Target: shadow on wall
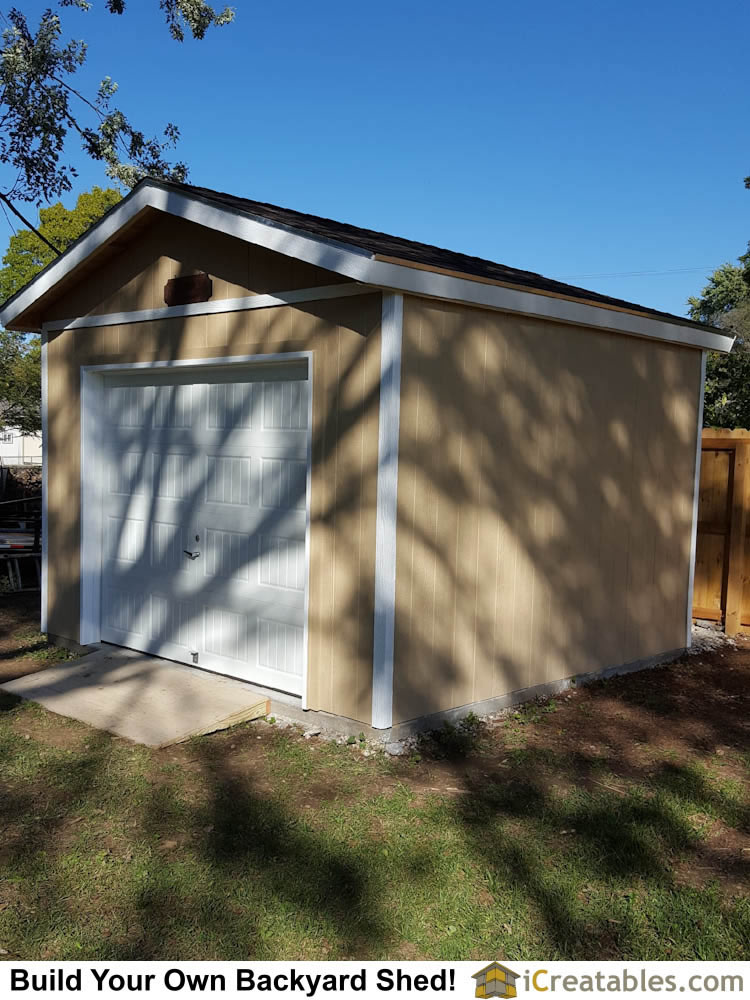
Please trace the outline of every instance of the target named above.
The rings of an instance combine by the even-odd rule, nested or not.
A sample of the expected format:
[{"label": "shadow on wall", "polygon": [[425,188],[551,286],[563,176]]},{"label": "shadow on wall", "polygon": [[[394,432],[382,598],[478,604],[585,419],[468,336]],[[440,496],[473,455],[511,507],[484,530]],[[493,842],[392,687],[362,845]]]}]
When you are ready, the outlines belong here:
[{"label": "shadow on wall", "polygon": [[[50,337],[50,398],[65,399],[64,405],[49,407],[49,434],[53,452],[66,455],[66,462],[51,462],[49,506],[50,562],[50,632],[68,635],[79,616],[78,554],[80,541],[79,510],[68,498],[75,495],[80,473],[79,456],[69,442],[78,442],[77,365],[153,359],[268,354],[313,349],[314,357],[313,486],[311,500],[312,543],[310,581],[309,645],[312,677],[310,705],[368,720],[372,659],[375,492],[376,488],[380,294],[360,298],[285,308],[95,330],[85,339],[69,332]],[[119,425],[120,454],[128,457],[128,468],[120,467],[135,488],[116,486],[121,506],[104,543],[104,560],[117,553],[110,574],[113,589],[129,593],[128,618],[147,625],[150,649],[174,641],[177,629],[203,628],[203,603],[230,609],[238,580],[258,580],[261,569],[261,537],[278,537],[282,523],[305,507],[305,476],[295,475],[283,482],[284,508],[264,503],[254,488],[246,498],[249,536],[213,561],[220,571],[209,576],[205,558],[191,581],[191,611],[179,622],[151,617],[151,597],[145,582],[154,569],[153,552],[182,554],[188,546],[184,528],[206,521],[205,503],[216,467],[206,462],[206,406],[194,443],[179,425],[185,420],[179,390],[170,386],[167,394],[143,393],[136,402],[131,395],[107,393],[108,420]],[[213,457],[234,454],[231,426],[248,422],[261,426],[265,395],[258,393],[250,416],[246,397],[227,398],[223,426],[210,428],[210,450]],[[176,449],[191,481],[180,480],[178,512],[167,538],[163,521],[164,497],[176,490],[169,462],[152,464],[153,453],[162,451],[171,432],[180,440]],[[159,580],[159,592],[165,596],[185,593],[185,575],[175,571],[174,580]],[[281,462],[299,463],[299,432],[287,455],[278,441],[271,453]],[[257,621],[247,616],[247,645],[258,647]],[[281,422],[300,419],[296,413],[280,413]],[[136,537],[131,530],[134,519],[145,527]],[[202,524],[199,535],[213,528],[217,524]],[[297,407],[290,396],[280,407]],[[299,560],[300,538],[294,539]]]},{"label": "shadow on wall", "polygon": [[[400,447],[395,701],[394,722],[684,646],[700,355],[696,351],[557,325],[406,299]],[[313,349],[315,353],[310,629],[310,705],[368,721],[372,642],[379,354],[369,297],[315,305],[76,332],[80,364]],[[50,631],[66,635],[78,616],[78,478],[77,367],[57,362],[55,393],[67,403],[50,411],[50,438],[65,456],[50,485],[51,588]],[[200,508],[208,484],[205,470],[182,502],[186,521]],[[234,572],[259,573],[258,547],[250,545]],[[123,576],[142,577],[151,540],[148,527],[141,553]],[[72,342],[69,332],[50,345],[50,356],[59,358]],[[230,577],[210,583],[219,602],[234,584]],[[256,534],[273,528],[260,517]],[[169,638],[164,624],[153,642]],[[116,533],[112,545],[126,544]]]},{"label": "shadow on wall", "polygon": [[631,338],[410,299],[406,300],[400,445],[396,639],[395,720],[403,720],[574,675],[631,662],[685,646],[700,352]]}]

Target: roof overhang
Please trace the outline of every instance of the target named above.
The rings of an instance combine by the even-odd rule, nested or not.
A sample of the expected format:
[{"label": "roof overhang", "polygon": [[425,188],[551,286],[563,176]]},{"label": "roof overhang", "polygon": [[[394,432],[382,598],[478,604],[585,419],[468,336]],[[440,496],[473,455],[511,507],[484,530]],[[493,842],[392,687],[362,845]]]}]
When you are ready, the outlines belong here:
[{"label": "roof overhang", "polygon": [[729,352],[735,339],[713,328],[613,307],[445,273],[380,259],[358,247],[327,240],[239,210],[214,203],[195,194],[177,191],[156,181],[145,180],[111,210],[85,234],[0,308],[0,323],[8,329],[31,330],[40,328],[38,323],[30,324],[23,317],[43,296],[54,295],[55,288],[140,216],[149,210],[163,212],[281,254],[298,259],[373,287],[460,303],[704,349]]}]

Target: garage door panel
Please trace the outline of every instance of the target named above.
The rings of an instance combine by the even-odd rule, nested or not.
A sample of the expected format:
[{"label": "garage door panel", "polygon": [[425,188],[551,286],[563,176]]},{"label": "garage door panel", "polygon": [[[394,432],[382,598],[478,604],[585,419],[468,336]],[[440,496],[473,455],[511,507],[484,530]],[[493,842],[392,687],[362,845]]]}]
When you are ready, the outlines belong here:
[{"label": "garage door panel", "polygon": [[205,424],[208,429],[233,430],[251,428],[259,423],[259,408],[262,383],[236,383],[214,384],[206,387],[205,407],[206,405]]},{"label": "garage door panel", "polygon": [[231,579],[249,583],[251,579],[251,565],[257,561],[257,542],[256,537],[247,532],[214,528],[205,529],[204,548],[201,562],[203,577]]},{"label": "garage door panel", "polygon": [[274,534],[261,534],[259,538],[259,582],[262,586],[304,593],[306,573],[304,537],[297,538]]},{"label": "garage door panel", "polygon": [[246,613],[211,606],[204,606],[205,651],[209,656],[237,661],[239,669],[244,669],[244,664],[256,660],[255,650],[256,644],[255,636],[256,628],[254,617]]},{"label": "garage door panel", "polygon": [[163,385],[154,387],[152,418],[152,424],[155,429],[162,429],[191,428],[193,424],[193,399],[194,385]]},{"label": "garage door panel", "polygon": [[184,502],[194,499],[199,461],[199,456],[176,448],[160,451],[151,452],[152,470],[152,489],[154,497]]},{"label": "garage door panel", "polygon": [[[255,507],[243,512],[241,522],[249,533],[274,534],[279,536],[304,538],[306,521],[305,511],[289,510]],[[237,526],[238,520],[235,512],[218,505],[204,504],[203,511],[205,522],[220,529],[232,530]]]},{"label": "garage door panel", "polygon": [[307,431],[288,432],[284,431],[269,432],[262,430],[210,431],[197,427],[191,431],[189,438],[187,434],[172,434],[168,439],[193,449],[198,453],[205,453],[226,456],[235,455],[239,456],[275,454],[281,457],[296,457],[304,461],[306,457],[307,447]]},{"label": "garage door panel", "polygon": [[298,458],[263,456],[260,463],[260,473],[261,507],[268,509],[285,510],[304,510],[306,493],[306,461]]},{"label": "garage door panel", "polygon": [[176,597],[172,592],[157,591],[149,592],[148,638],[153,642],[169,642],[179,647],[192,657],[192,652],[200,648],[202,624],[195,601],[191,598]]},{"label": "garage door panel", "polygon": [[106,398],[106,413],[108,421],[113,427],[126,429],[150,427],[154,390],[153,386],[124,385],[108,387]]},{"label": "garage door panel", "polygon": [[138,595],[114,588],[109,591],[101,634],[104,640],[189,663],[193,663],[193,653],[200,648],[202,641],[202,622],[193,598],[176,599],[174,594],[144,591]]},{"label": "garage door panel", "polygon": [[280,616],[258,616],[259,665],[263,668],[280,672],[301,678],[303,666],[303,630],[297,623],[280,620]]},{"label": "garage door panel", "polygon": [[192,522],[192,513],[196,510],[198,505],[193,501],[184,502],[176,501],[172,498],[155,497],[144,493],[129,496],[125,495],[111,495],[107,497],[105,506],[107,515],[125,518],[143,519],[150,523],[151,521],[174,523],[188,528]]},{"label": "garage door panel", "polygon": [[149,634],[149,625],[148,618],[150,611],[147,594],[133,590],[132,588],[107,585],[104,589],[104,610],[102,634],[105,641],[121,642],[123,638],[133,637],[137,640],[147,638]]},{"label": "garage door panel", "polygon": [[186,552],[196,550],[199,544],[188,526],[169,520],[158,520],[154,518],[151,523],[149,556],[148,563],[150,571],[158,573],[178,574],[182,577],[195,577],[195,561],[187,556]]},{"label": "garage door panel", "polygon": [[307,382],[266,382],[262,384],[263,398],[262,425],[264,430],[306,430],[308,425]]},{"label": "garage door panel", "polygon": [[148,486],[147,479],[149,472],[149,457],[147,452],[124,449],[120,455],[114,456],[107,469],[107,489],[110,494],[123,496],[142,495],[147,491]]},{"label": "garage door panel", "polygon": [[252,504],[257,505],[256,477],[253,476],[253,467],[258,460],[248,455],[225,455],[208,453],[205,458],[204,491],[205,503],[225,505],[232,507],[248,507]]},{"label": "garage door panel", "polygon": [[295,693],[301,693],[304,656],[304,628],[297,623],[286,620],[284,614],[287,609],[275,609],[270,613],[252,614],[204,606],[204,623],[206,642],[199,661],[202,666],[239,676]]},{"label": "garage door panel", "polygon": [[232,381],[223,376],[214,383],[193,384],[172,374],[165,383],[139,376],[139,385],[113,384],[108,391],[104,489],[105,518],[102,638],[300,694],[304,661],[306,562],[305,537],[309,442],[308,382],[280,378],[278,371],[268,380]]},{"label": "garage door panel", "polygon": [[130,567],[143,559],[147,527],[145,519],[136,517],[122,517],[109,515],[105,520],[105,544],[106,558],[108,563],[124,565]]}]

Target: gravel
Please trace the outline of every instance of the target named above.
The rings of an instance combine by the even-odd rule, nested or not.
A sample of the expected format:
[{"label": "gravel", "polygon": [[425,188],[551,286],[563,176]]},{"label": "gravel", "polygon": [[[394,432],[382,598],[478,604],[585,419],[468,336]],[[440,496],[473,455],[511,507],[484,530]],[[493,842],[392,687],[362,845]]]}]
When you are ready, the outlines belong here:
[{"label": "gravel", "polygon": [[735,640],[716,627],[694,624],[692,628],[692,644],[689,651],[690,655],[712,652],[725,646],[732,647],[736,646]]}]

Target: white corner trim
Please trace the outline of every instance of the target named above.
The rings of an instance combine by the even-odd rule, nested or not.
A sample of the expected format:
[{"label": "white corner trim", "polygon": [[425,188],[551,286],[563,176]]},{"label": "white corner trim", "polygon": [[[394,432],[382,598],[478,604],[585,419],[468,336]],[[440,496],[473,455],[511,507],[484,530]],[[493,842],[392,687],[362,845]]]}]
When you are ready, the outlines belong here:
[{"label": "white corner trim", "polygon": [[700,478],[702,451],[702,435],[704,408],[705,380],[707,355],[704,349],[701,358],[700,387],[697,420],[697,435],[693,493],[692,521],[690,551],[686,635],[686,648],[690,648],[692,644],[692,617],[694,593],[695,564],[697,552],[697,537],[699,506]]},{"label": "white corner trim", "polygon": [[378,450],[374,615],[372,713],[372,727],[380,729],[392,726],[395,617],[397,505],[403,311],[403,295],[386,293],[383,296],[381,330],[381,361]]},{"label": "white corner trim", "polygon": [[35,278],[0,310],[0,323],[6,326],[140,212],[149,207],[184,219],[247,242],[346,276],[356,281],[382,288],[509,312],[707,349],[729,352],[734,338],[682,324],[543,294],[499,286],[378,260],[360,248],[319,238],[227,206],[219,206],[200,197],[166,189],[155,182],[146,181],[114,208],[79,241]]},{"label": "white corner trim", "polygon": [[100,327],[203,315],[218,314],[277,307],[298,303],[367,294],[373,291],[370,287],[355,283],[346,283],[280,292],[273,294],[263,294],[176,306],[116,313],[88,315],[70,319],[52,321],[46,324],[47,329],[55,331],[94,327]]},{"label": "white corner trim", "polygon": [[314,357],[313,352],[305,352],[307,358],[308,392],[308,423],[307,446],[305,544],[305,583],[304,606],[303,658],[301,708],[306,711],[309,706],[309,600],[311,584],[310,570],[311,560],[311,516],[312,494],[312,448],[313,426],[313,400],[314,388],[313,379]]},{"label": "white corner trim", "polygon": [[89,369],[82,366],[80,370],[80,549],[80,604],[79,641],[82,646],[101,641],[101,586],[103,529],[102,510],[103,479],[102,474],[103,465],[100,460],[101,430],[104,424],[104,389],[102,380],[90,374]]},{"label": "white corner trim", "polygon": [[41,510],[41,587],[40,602],[41,606],[40,623],[40,631],[45,634],[48,629],[48,472],[48,360],[47,356],[48,344],[47,328],[43,326],[41,332],[41,414],[42,436],[42,487]]},{"label": "white corner trim", "polygon": [[103,464],[98,457],[101,444],[101,429],[104,425],[104,376],[119,373],[141,374],[147,371],[164,372],[176,369],[187,373],[192,369],[301,361],[306,361],[309,384],[308,397],[308,422],[305,569],[306,583],[304,616],[302,690],[302,707],[306,709],[309,680],[309,624],[310,548],[313,385],[313,353],[308,351],[172,360],[106,364],[81,366],[81,460],[80,611],[79,642],[83,645],[101,641],[102,532],[102,474]]}]

